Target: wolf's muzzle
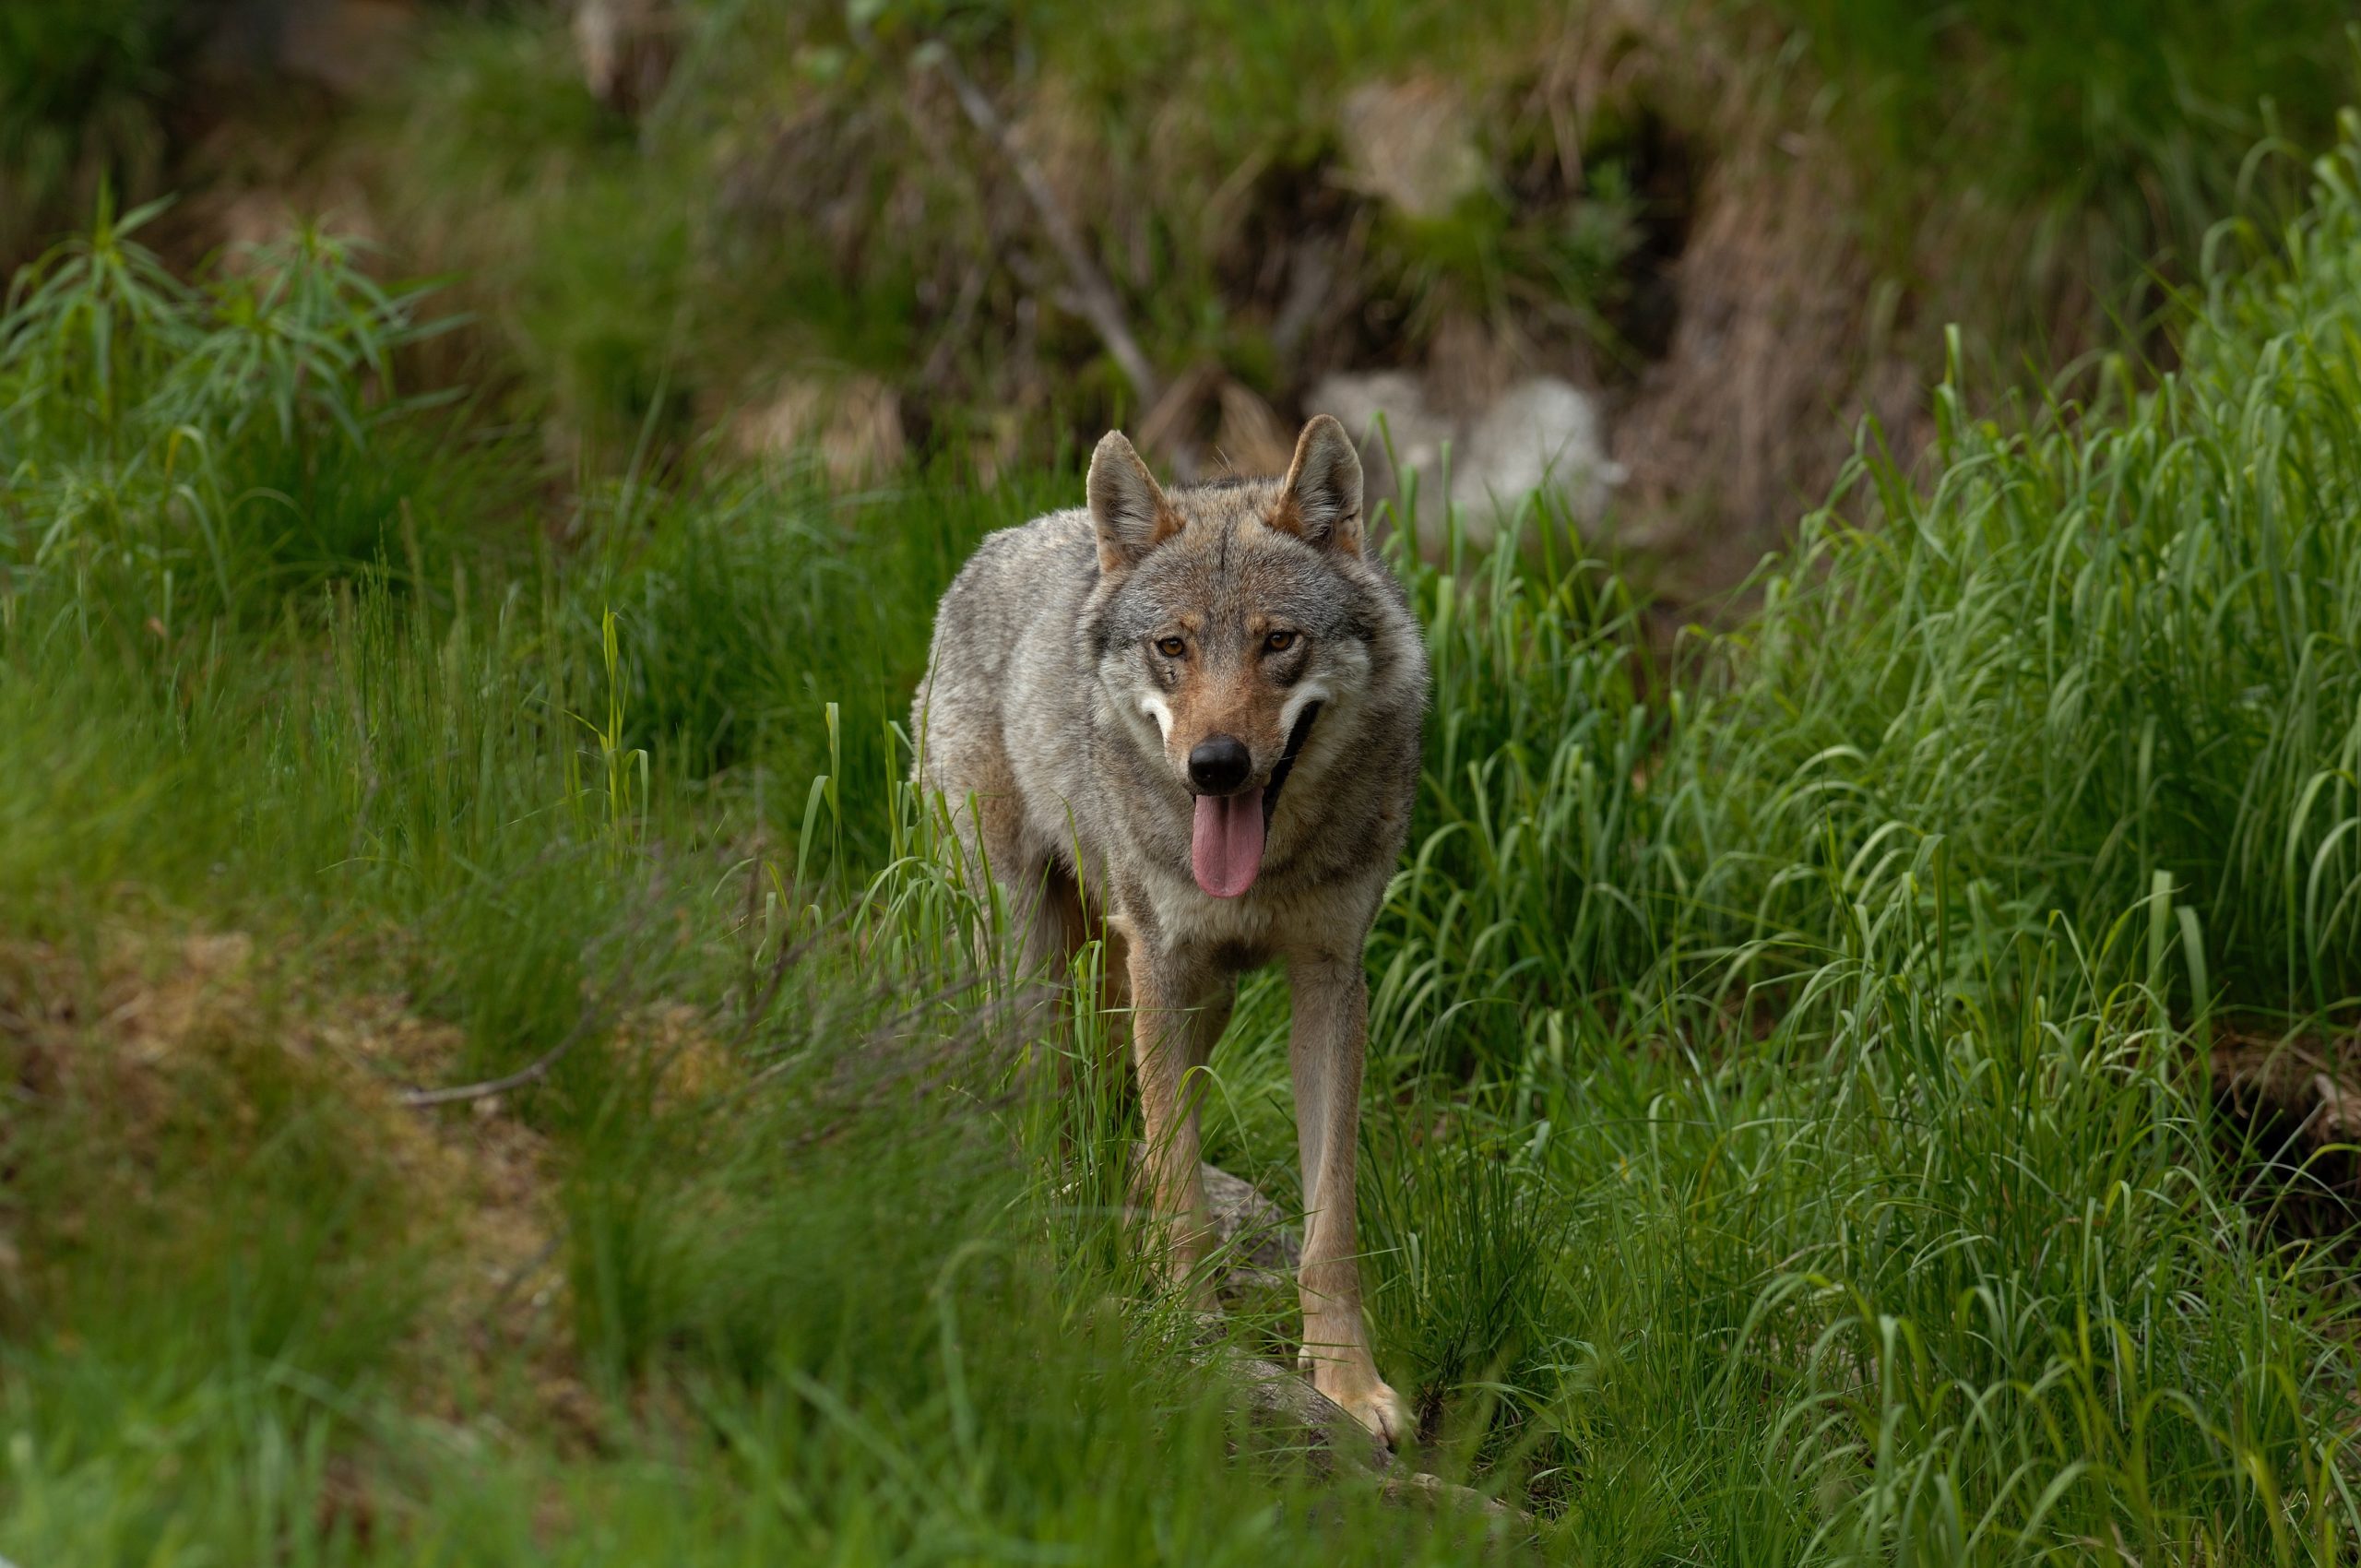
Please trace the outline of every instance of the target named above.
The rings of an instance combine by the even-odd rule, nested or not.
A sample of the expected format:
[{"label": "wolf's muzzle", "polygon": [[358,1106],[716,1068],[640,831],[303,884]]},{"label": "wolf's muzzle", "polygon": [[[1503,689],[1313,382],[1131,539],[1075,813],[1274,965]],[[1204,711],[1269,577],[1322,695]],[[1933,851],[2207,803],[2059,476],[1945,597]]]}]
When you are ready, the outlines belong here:
[{"label": "wolf's muzzle", "polygon": [[1216,794],[1210,787],[1196,795],[1192,814],[1191,870],[1201,890],[1212,897],[1233,899],[1253,885],[1260,869],[1277,794],[1293,767],[1319,708],[1317,704],[1309,704],[1298,721],[1266,786],[1243,787],[1252,769],[1245,747],[1229,736],[1216,737],[1192,750],[1192,779],[1202,785],[1227,780],[1235,781],[1229,792]]}]

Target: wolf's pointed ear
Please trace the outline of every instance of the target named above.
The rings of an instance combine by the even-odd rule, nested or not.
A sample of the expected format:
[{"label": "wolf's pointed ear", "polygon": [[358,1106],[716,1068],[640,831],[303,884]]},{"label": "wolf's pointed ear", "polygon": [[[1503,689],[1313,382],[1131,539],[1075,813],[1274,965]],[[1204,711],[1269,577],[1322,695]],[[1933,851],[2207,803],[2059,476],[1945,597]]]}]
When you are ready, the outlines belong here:
[{"label": "wolf's pointed ear", "polygon": [[1115,573],[1136,564],[1150,550],[1180,529],[1182,522],[1130,443],[1121,432],[1109,431],[1095,449],[1086,481],[1087,505],[1096,529],[1101,573]]},{"label": "wolf's pointed ear", "polygon": [[1318,546],[1358,554],[1362,547],[1362,468],[1356,445],[1337,420],[1323,413],[1311,419],[1302,431],[1276,506],[1269,519],[1272,526]]}]

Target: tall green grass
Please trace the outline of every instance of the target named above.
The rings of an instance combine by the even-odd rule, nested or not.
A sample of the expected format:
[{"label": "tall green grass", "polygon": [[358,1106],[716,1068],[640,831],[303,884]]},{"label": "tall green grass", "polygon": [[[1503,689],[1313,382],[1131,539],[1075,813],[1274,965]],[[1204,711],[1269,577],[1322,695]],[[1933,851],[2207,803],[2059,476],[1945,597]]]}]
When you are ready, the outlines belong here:
[{"label": "tall green grass", "polygon": [[[1619,1011],[1691,992],[1725,998],[1818,970],[1898,897],[1935,932],[1963,984],[1991,945],[2059,917],[2095,932],[2165,887],[2177,1006],[2192,1015],[2222,1002],[2292,1016],[2352,1008],[2361,985],[2361,539],[2354,535],[2353,260],[2360,246],[2350,148],[2317,164],[2319,206],[2235,275],[2223,273],[2183,332],[2184,370],[2142,394],[2118,364],[2094,406],[2021,405],[2005,420],[1972,419],[1956,384],[1939,388],[1935,480],[1917,487],[1867,444],[1837,505],[1810,516],[1794,550],[1761,576],[1762,609],[1734,634],[1686,638],[1667,672],[1643,655],[1629,592],[1592,565],[1537,570],[1497,556],[1460,576],[1419,577],[1439,685],[1419,842],[1394,897],[1402,945],[1379,964],[1405,1017],[1457,1016],[1464,1058],[1506,1048],[1471,995],[1504,986],[1529,1037],[1566,1008]],[[2224,247],[2259,249],[2252,230],[2225,229]]]},{"label": "tall green grass", "polygon": [[[2349,1007],[2361,986],[2361,539],[2354,535],[2353,298],[2347,287],[2356,237],[2350,150],[2320,162],[2321,206],[2288,236],[2293,260],[2220,291],[2185,338],[2186,370],[2153,393],[2040,413],[2022,434],[1967,418],[1952,388],[1939,395],[1940,479],[1923,493],[1873,464],[1872,527],[1817,519],[1778,576],[1691,768],[1725,783],[1754,841],[1825,842],[1825,868],[1851,887],[1871,887],[1939,849],[1953,874],[1999,907],[2062,911],[2088,924],[2130,906],[2162,877],[2193,916],[2188,940],[2208,958],[2186,1006],[2205,1007],[2205,976],[2256,1006]],[[1748,878],[1770,895],[1778,872]]]}]

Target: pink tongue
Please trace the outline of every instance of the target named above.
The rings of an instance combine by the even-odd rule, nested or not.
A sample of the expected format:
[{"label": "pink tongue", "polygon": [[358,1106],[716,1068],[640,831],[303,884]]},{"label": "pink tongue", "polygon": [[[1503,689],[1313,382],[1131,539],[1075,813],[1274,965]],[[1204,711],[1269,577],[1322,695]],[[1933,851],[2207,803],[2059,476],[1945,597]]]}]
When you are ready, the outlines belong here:
[{"label": "pink tongue", "polygon": [[1192,872],[1198,885],[1206,894],[1218,897],[1234,897],[1243,894],[1255,881],[1264,846],[1264,790],[1257,788],[1231,797],[1197,796],[1195,802],[1192,843]]}]

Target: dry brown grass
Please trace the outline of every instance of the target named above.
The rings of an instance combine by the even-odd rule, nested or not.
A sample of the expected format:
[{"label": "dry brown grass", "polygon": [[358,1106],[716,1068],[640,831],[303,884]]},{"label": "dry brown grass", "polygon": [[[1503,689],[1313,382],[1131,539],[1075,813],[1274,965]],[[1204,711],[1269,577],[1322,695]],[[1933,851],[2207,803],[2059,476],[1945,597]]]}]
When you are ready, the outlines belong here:
[{"label": "dry brown grass", "polygon": [[[348,1246],[412,1258],[424,1269],[420,1313],[400,1356],[422,1413],[460,1420],[459,1397],[526,1400],[509,1415],[592,1446],[606,1419],[575,1366],[554,1156],[549,1140],[497,1097],[424,1112],[401,1103],[405,1086],[449,1082],[463,1056],[458,1029],[421,1016],[398,994],[341,990],[293,952],[235,932],[163,935],[120,926],[102,932],[87,953],[40,941],[0,943],[0,1051],[16,1099],[32,1111],[11,1128],[0,1123],[0,1312],[57,1330],[62,1273],[84,1249],[205,1235],[215,1180],[246,1162],[295,1115],[325,1121],[339,1160],[371,1194]],[[672,1006],[635,1013],[622,1026],[659,1066],[658,1097],[677,1104],[724,1087],[730,1069],[694,1009]],[[73,1181],[24,1192],[28,1162],[58,1158],[25,1140],[62,1131],[84,1146],[69,1152]]]}]

